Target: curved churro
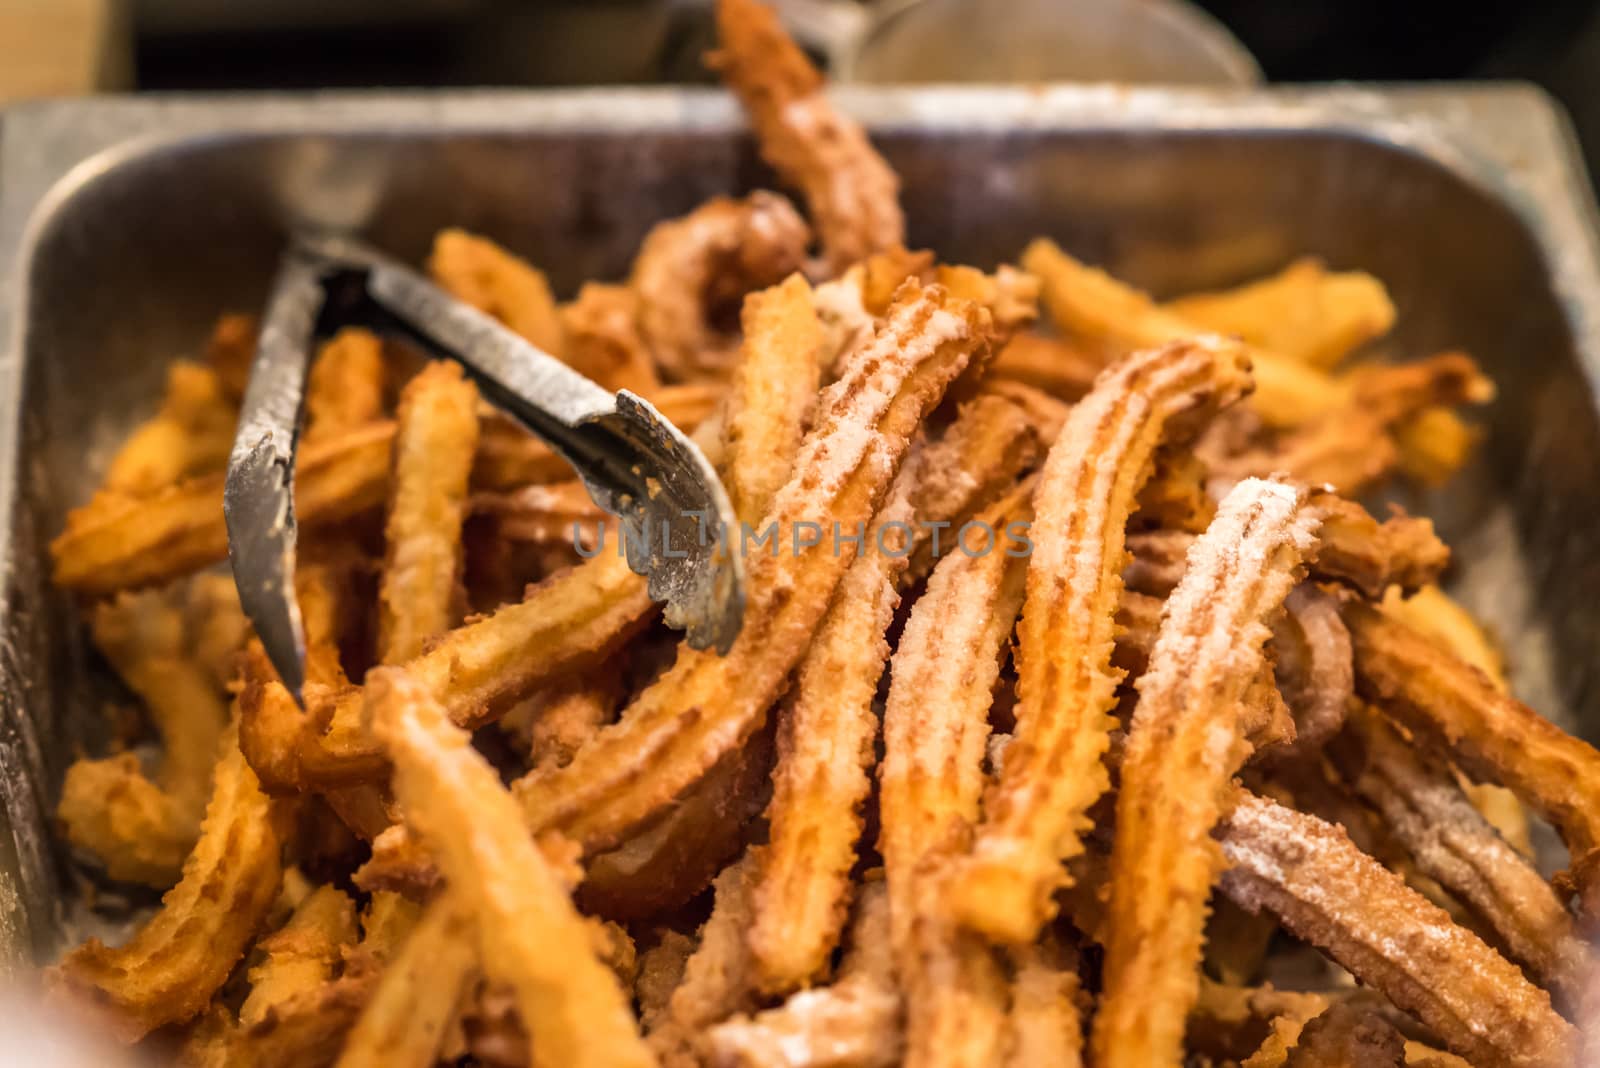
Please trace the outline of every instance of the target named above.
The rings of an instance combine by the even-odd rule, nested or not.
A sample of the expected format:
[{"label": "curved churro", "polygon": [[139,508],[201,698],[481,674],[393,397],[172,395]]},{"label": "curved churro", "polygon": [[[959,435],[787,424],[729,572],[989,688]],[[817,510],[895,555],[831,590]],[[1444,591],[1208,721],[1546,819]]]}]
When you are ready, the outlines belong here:
[{"label": "curved churro", "polygon": [[488,976],[513,988],[524,1025],[534,1037],[533,1062],[542,1066],[648,1066],[654,1062],[639,1035],[626,998],[609,968],[598,959],[588,929],[572,904],[562,878],[527,835],[497,774],[470,746],[470,736],[451,724],[443,707],[402,669],[376,668],[367,684],[367,705],[374,732],[395,764],[394,787],[408,822],[429,845],[455,892],[459,892],[473,914],[480,960]]},{"label": "curved churro", "polygon": [[952,887],[952,908],[963,923],[1007,943],[1028,941],[1051,913],[1050,896],[1063,880],[1061,862],[1077,853],[1086,810],[1109,785],[1101,760],[1107,746],[1118,675],[1110,663],[1124,556],[1124,530],[1158,446],[1194,432],[1211,414],[1249,390],[1248,365],[1239,346],[1218,338],[1197,338],[1137,354],[1103,374],[1091,394],[1073,408],[1046,461],[1034,502],[1033,549],[1017,656],[1021,696],[1017,728],[999,782],[985,802],[985,815],[970,857],[961,863]]},{"label": "curved churro", "polygon": [[[836,556],[831,544],[755,556],[749,562],[749,600],[741,633],[727,656],[681,648],[674,666],[647,689],[565,769],[531,775],[516,786],[531,825],[559,829],[592,850],[609,848],[668,804],[755,728],[805,647],[855,553],[847,542]],[[827,516],[848,532],[869,520],[905,454],[913,430],[984,343],[986,314],[969,303],[949,299],[941,289],[908,283],[873,341],[853,352],[846,373],[823,393],[816,421],[765,523],[775,523],[781,537]]]},{"label": "curved churro", "polygon": [[788,200],[777,194],[759,191],[742,200],[720,197],[711,199],[684,217],[655,224],[643,243],[633,264],[629,285],[637,298],[639,330],[665,376],[677,381],[726,372],[737,352],[738,338],[725,335],[711,324],[710,307],[718,300],[738,299],[745,293],[775,284],[802,266],[809,231]]},{"label": "curved churro", "polygon": [[1358,691],[1422,738],[1447,750],[1467,773],[1510,787],[1522,801],[1549,819],[1563,836],[1579,878],[1580,904],[1588,919],[1600,918],[1600,873],[1593,869],[1593,858],[1600,855],[1600,752],[1580,739],[1566,733],[1522,703],[1496,689],[1489,677],[1385,612],[1363,601],[1347,604],[1343,612],[1353,640]]},{"label": "curved churro", "polygon": [[782,28],[773,10],[755,0],[719,0],[716,15],[720,49],[709,60],[741,101],[752,122],[763,158],[787,181],[800,190],[814,219],[829,271],[834,274],[872,255],[904,244],[905,221],[898,201],[899,179],[873,147],[860,125],[834,108],[825,95],[820,74]]},{"label": "curved churro", "polygon": [[1290,929],[1431,1028],[1454,1051],[1476,1063],[1504,1064],[1516,1068],[1571,1068],[1576,1047],[1576,1031],[1552,1010],[1548,994],[1530,984],[1518,969],[1407,886],[1401,878],[1355,848],[1342,829],[1242,791],[1217,832],[1230,867],[1220,878],[1223,891],[1249,910],[1269,909]]},{"label": "curved churro", "polygon": [[1274,762],[1314,757],[1343,726],[1354,691],[1351,641],[1340,618],[1337,597],[1305,582],[1286,598],[1286,612],[1273,625],[1274,676],[1293,715],[1296,735],[1291,743],[1264,751],[1263,757]]},{"label": "curved churro", "polygon": [[245,952],[276,897],[282,873],[280,854],[286,835],[278,805],[262,792],[230,729],[223,740],[225,754],[215,769],[213,790],[197,844],[184,863],[182,879],[164,898],[161,909],[124,944],[114,949],[92,938],[68,954],[49,974],[56,992],[83,1007],[123,1042],[135,1042],[158,1027],[191,1019],[202,1011]]},{"label": "curved churro", "polygon": [[1223,808],[1231,779],[1250,754],[1253,725],[1246,693],[1262,669],[1269,622],[1293,587],[1313,544],[1318,519],[1303,508],[1304,496],[1288,484],[1251,479],[1240,483],[1221,504],[1216,518],[1190,549],[1184,578],[1168,600],[1151,660],[1136,685],[1139,695],[1122,762],[1111,864],[1111,892],[1103,994],[1092,1037],[1095,1061],[1107,1067],[1177,1063],[1181,1058],[1184,1019],[1195,1000],[1207,899],[1221,862],[1209,835]]},{"label": "curved churro", "polygon": [[1487,923],[1513,957],[1527,964],[1540,980],[1575,1005],[1580,997],[1588,951],[1574,933],[1572,919],[1563,902],[1530,862],[1504,841],[1474,806],[1447,768],[1432,766],[1374,711],[1366,708],[1353,716],[1346,731],[1329,749],[1333,762],[1352,789],[1380,812],[1387,831],[1402,844],[1418,866]]}]

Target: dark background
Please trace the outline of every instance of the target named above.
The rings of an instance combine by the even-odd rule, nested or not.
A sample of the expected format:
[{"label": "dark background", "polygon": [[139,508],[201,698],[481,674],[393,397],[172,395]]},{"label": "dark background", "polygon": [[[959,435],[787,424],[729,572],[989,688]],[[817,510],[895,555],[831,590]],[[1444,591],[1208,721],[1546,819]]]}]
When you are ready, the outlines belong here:
[{"label": "dark background", "polygon": [[[135,84],[142,89],[194,89],[647,83],[699,79],[696,58],[706,39],[684,0],[277,0],[273,3],[218,4],[213,0],[138,0],[132,10]],[[1592,172],[1600,171],[1600,6],[1593,0],[1552,0],[1517,3],[1357,0],[1211,0],[1201,3],[1252,50],[1270,80],[1288,81],[1518,78],[1541,84],[1566,105],[1581,133]]]}]

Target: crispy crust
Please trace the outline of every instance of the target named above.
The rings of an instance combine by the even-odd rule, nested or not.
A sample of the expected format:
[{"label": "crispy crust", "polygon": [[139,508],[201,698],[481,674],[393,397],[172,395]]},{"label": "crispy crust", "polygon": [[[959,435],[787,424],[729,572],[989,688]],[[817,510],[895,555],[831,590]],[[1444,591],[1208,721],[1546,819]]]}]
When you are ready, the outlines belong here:
[{"label": "crispy crust", "polygon": [[653,1060],[638,1034],[627,1000],[611,970],[597,958],[588,929],[572,904],[562,878],[528,836],[494,770],[470,746],[470,736],[450,722],[443,707],[403,669],[375,668],[366,690],[373,729],[395,763],[394,787],[409,824],[428,843],[443,871],[474,916],[480,960],[487,975],[513,988],[524,1024],[535,1037],[534,1062],[539,1065],[651,1065]]},{"label": "crispy crust", "polygon": [[339,1068],[426,1068],[435,1063],[449,1018],[454,1014],[459,997],[478,964],[472,915],[458,896],[447,895],[429,905],[394,960],[389,963],[345,1041],[338,1063]]},{"label": "crispy crust", "polygon": [[905,222],[898,200],[899,178],[872,146],[860,125],[836,110],[824,95],[821,76],[783,29],[772,9],[754,0],[719,0],[716,13],[720,50],[709,58],[726,83],[738,96],[754,128],[762,156],[783,179],[800,190],[813,216],[830,273],[836,274],[868,256],[904,245]]},{"label": "crispy crust", "polygon": [[1509,787],[1525,803],[1553,822],[1567,844],[1580,879],[1580,904],[1589,919],[1597,916],[1596,874],[1591,861],[1600,847],[1600,753],[1582,740],[1568,734],[1510,696],[1499,692],[1487,676],[1398,620],[1365,602],[1350,602],[1343,612],[1353,640],[1358,691],[1425,741],[1445,748],[1469,774]]},{"label": "crispy crust", "polygon": [[379,588],[378,645],[380,661],[391,664],[407,661],[422,653],[426,641],[446,631],[456,621],[461,568],[461,527],[465,512],[467,484],[478,437],[477,391],[454,361],[434,361],[409,382],[400,396],[386,531],[386,554]]},{"label": "crispy crust", "polygon": [[1216,519],[1191,549],[1185,577],[1169,599],[1148,668],[1136,684],[1139,694],[1121,768],[1110,879],[1111,892],[1103,994],[1092,1037],[1096,1063],[1108,1067],[1171,1063],[1181,1059],[1184,1020],[1198,993],[1198,965],[1209,895],[1222,861],[1209,837],[1227,798],[1230,780],[1248,757],[1254,730],[1247,692],[1262,670],[1269,621],[1293,587],[1314,541],[1317,518],[1303,509],[1303,495],[1286,484],[1251,479],[1241,483],[1223,500]]},{"label": "crispy crust", "polygon": [[[101,494],[70,514],[64,531],[50,544],[56,585],[77,593],[98,595],[158,584],[225,559],[227,543],[222,510],[223,477],[220,473],[188,481],[141,500]],[[388,479],[388,454],[394,427],[388,422],[375,422],[355,431],[305,446],[299,453],[296,480],[296,514],[303,531],[333,523],[374,508],[381,502]]]},{"label": "crispy crust", "polygon": [[362,328],[350,327],[341,330],[321,347],[310,367],[305,396],[305,441],[310,442],[333,439],[382,419],[384,414],[385,369],[382,342],[376,335]]},{"label": "crispy crust", "polygon": [[[529,776],[517,784],[517,793],[532,826],[560,829],[592,851],[611,847],[671,802],[755,729],[805,647],[853,556],[849,549],[834,556],[826,544],[798,552],[753,556],[743,631],[726,657],[681,648],[675,666],[638,696],[616,725],[605,730],[564,769]],[[816,424],[803,445],[790,481],[779,494],[771,515],[780,533],[827,515],[849,530],[868,520],[903,458],[911,433],[984,341],[986,315],[968,303],[949,300],[938,287],[920,289],[910,282],[874,340],[855,352],[848,372],[824,392]]]},{"label": "crispy crust", "polygon": [[[974,936],[953,925],[941,899],[948,875],[942,862],[965,838],[976,821],[984,779],[983,760],[989,732],[988,712],[999,671],[1000,655],[1021,607],[1026,561],[997,550],[977,557],[954,552],[938,562],[922,597],[915,602],[891,665],[891,683],[884,716],[885,753],[880,772],[880,852],[885,860],[890,914],[890,938],[906,995],[908,1063],[987,1063],[998,1058],[1005,1035],[1008,992],[995,955]],[[1028,518],[1031,483],[1016,490],[984,514],[993,526]]]},{"label": "crispy crust", "polygon": [[564,348],[562,326],[547,278],[540,270],[490,240],[459,229],[449,228],[436,234],[427,267],[434,281],[446,292],[494,318],[548,354],[561,358]]},{"label": "crispy crust", "polygon": [[900,996],[894,982],[892,956],[888,950],[888,905],[883,881],[867,882],[858,898],[849,936],[850,947],[836,983],[795,993],[776,1007],[750,1015],[740,1014],[707,1029],[704,1048],[716,1068],[888,1068],[899,1063],[903,1050]]},{"label": "crispy crust", "polygon": [[1568,1068],[1574,1061],[1577,1032],[1551,1009],[1549,995],[1528,983],[1519,970],[1404,884],[1402,879],[1356,849],[1341,829],[1242,791],[1218,831],[1223,853],[1233,866],[1222,875],[1221,889],[1248,910],[1270,909],[1290,929],[1427,1025],[1456,1052],[1475,1062],[1531,1068]]},{"label": "crispy crust", "polygon": [[721,432],[725,458],[723,477],[735,513],[743,523],[757,524],[766,516],[774,497],[786,481],[817,399],[821,370],[819,359],[824,341],[810,287],[800,275],[792,275],[780,284],[748,295],[742,308],[743,340],[733,371]]},{"label": "crispy crust", "polygon": [[[530,588],[524,601],[447,633],[422,654],[404,664],[408,672],[446,706],[453,722],[461,726],[477,726],[493,720],[542,685],[600,663],[649,619],[653,609],[645,584],[616,552],[606,552]],[[372,781],[382,776],[385,766],[382,752],[361,723],[362,691],[358,688],[307,685],[307,715],[302,720],[285,690],[274,680],[258,676],[248,680],[240,699],[246,717],[260,717],[277,744],[272,748],[281,758],[260,765],[264,780],[271,789],[294,790],[305,786],[336,787]],[[528,656],[529,649],[540,649],[540,656]]]},{"label": "crispy crust", "polygon": [[899,581],[907,565],[913,489],[923,472],[922,456],[916,454],[904,464],[867,536],[871,540],[847,570],[778,711],[778,756],[772,801],[767,810],[768,843],[752,889],[752,923],[748,936],[762,991],[771,994],[787,993],[820,977],[826,971],[849,909],[857,841],[863,824],[860,809],[868,794],[878,725],[873,703],[889,652],[886,635],[899,602]]},{"label": "crispy crust", "polygon": [[712,198],[687,215],[656,224],[645,239],[633,264],[629,285],[637,300],[639,329],[663,374],[676,382],[728,371],[738,351],[738,340],[714,328],[710,313],[714,303],[777,283],[802,266],[809,231],[787,198],[760,190],[743,199]]},{"label": "crispy crust", "polygon": [[1527,964],[1541,981],[1574,1004],[1580,995],[1588,953],[1574,932],[1572,919],[1564,904],[1528,860],[1505,842],[1474,806],[1448,769],[1432,765],[1374,711],[1365,710],[1352,717],[1349,729],[1329,750],[1334,763],[1353,790],[1379,811],[1389,832],[1397,838],[1419,867],[1486,922],[1513,957]]},{"label": "crispy crust", "polygon": [[1109,785],[1101,760],[1107,746],[1118,673],[1111,666],[1115,611],[1122,589],[1124,530],[1157,448],[1192,431],[1216,410],[1248,391],[1249,372],[1240,347],[1220,339],[1199,338],[1136,355],[1104,374],[1091,394],[1074,407],[1045,464],[1034,503],[1033,549],[1017,656],[1020,681],[1018,726],[998,783],[985,801],[985,815],[970,857],[961,864],[952,887],[952,908],[961,922],[1005,943],[1028,942],[1052,912],[1051,894],[1062,882],[1061,862],[1078,853],[1087,809]]},{"label": "crispy crust", "polygon": [[121,1041],[132,1043],[160,1026],[186,1021],[200,1013],[243,955],[275,899],[282,874],[280,853],[284,840],[282,813],[260,788],[230,731],[225,739],[226,753],[216,768],[213,793],[196,847],[184,863],[182,879],[163,899],[162,908],[123,945],[113,950],[94,938],[70,952],[48,975],[54,994],[84,1008]]}]

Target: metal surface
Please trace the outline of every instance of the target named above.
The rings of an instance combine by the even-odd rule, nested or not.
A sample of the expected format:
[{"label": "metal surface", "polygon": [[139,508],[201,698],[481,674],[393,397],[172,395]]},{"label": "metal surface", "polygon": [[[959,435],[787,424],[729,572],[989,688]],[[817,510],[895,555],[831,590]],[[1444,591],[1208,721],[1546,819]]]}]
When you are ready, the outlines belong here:
[{"label": "metal surface", "polygon": [[[53,938],[59,880],[45,828],[62,768],[76,747],[97,745],[108,678],[83,647],[72,604],[49,589],[47,542],[100,478],[110,448],[155,407],[167,361],[197,350],[218,311],[261,307],[286,234],[306,225],[346,229],[416,263],[440,226],[460,225],[492,235],[548,270],[557,289],[570,294],[584,278],[621,278],[647,226],[716,194],[768,183],[731,101],[719,94],[664,91],[111,100],[26,107],[7,115],[0,165],[0,532],[5,539],[0,652],[0,922],[42,947]],[[1567,726],[1600,738],[1600,696],[1593,648],[1600,633],[1600,512],[1593,493],[1600,466],[1600,264],[1591,198],[1563,120],[1540,93],[1514,86],[1470,89],[1199,91],[1112,88],[843,90],[837,98],[868,123],[903,179],[912,240],[956,259],[992,265],[1041,233],[1159,293],[1232,282],[1310,252],[1381,276],[1400,307],[1399,327],[1384,348],[1406,358],[1462,345],[1500,382],[1501,398],[1485,415],[1486,448],[1451,488],[1418,501],[1457,549],[1456,590],[1497,625],[1522,696]]]},{"label": "metal surface", "polygon": [[643,399],[627,391],[611,393],[472,307],[451,297],[415,271],[363,243],[344,236],[298,234],[291,241],[270,297],[227,471],[224,499],[231,565],[243,609],[288,691],[303,708],[305,642],[294,584],[296,529],[293,487],[294,458],[313,339],[353,324],[406,339],[431,354],[459,361],[487,399],[525,425],[571,465],[596,503],[620,519],[620,537],[630,568],[647,579],[651,598],[664,602],[667,623],[686,630],[690,647],[727,652],[739,632],[744,607],[742,558],[710,533],[736,529],[732,508],[714,469],[698,447]]}]

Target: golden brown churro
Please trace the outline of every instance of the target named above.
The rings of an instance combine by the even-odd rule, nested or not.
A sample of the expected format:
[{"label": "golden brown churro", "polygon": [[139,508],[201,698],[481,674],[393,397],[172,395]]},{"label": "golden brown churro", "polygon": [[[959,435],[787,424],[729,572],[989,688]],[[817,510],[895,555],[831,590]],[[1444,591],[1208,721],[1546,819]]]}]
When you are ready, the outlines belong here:
[{"label": "golden brown churro", "polygon": [[1209,837],[1227,798],[1230,780],[1248,757],[1254,732],[1246,692],[1261,671],[1269,621],[1296,582],[1314,542],[1318,519],[1303,508],[1304,496],[1287,484],[1251,479],[1240,483],[1221,504],[1217,517],[1190,550],[1184,578],[1168,600],[1150,663],[1136,684],[1139,693],[1122,765],[1111,866],[1111,895],[1102,1002],[1095,1020],[1093,1047],[1096,1063],[1109,1066],[1164,1064],[1181,1060],[1184,1020],[1195,999],[1206,902],[1222,862]]},{"label": "golden brown churro", "polygon": [[442,706],[402,669],[377,669],[367,685],[367,702],[374,730],[395,763],[395,789],[409,825],[421,834],[472,912],[480,960],[488,975],[512,987],[524,1022],[534,1037],[533,1060],[538,1065],[648,1065],[654,1062],[640,1038],[616,978],[595,955],[592,942],[559,877],[521,827],[513,802],[492,770],[470,747],[470,736],[450,723]]},{"label": "golden brown churro", "polygon": [[718,0],[717,21],[720,49],[711,60],[741,101],[752,122],[763,156],[784,180],[799,188],[814,218],[827,263],[835,273],[873,254],[903,245],[905,224],[898,201],[899,179],[872,146],[859,125],[836,110],[826,98],[820,74],[780,26],[772,9],[754,0]]},{"label": "golden brown churro", "polygon": [[[309,374],[299,463],[296,587],[306,640],[304,709],[277,679],[222,566],[222,475],[257,342],[253,318],[224,316],[199,361],[174,363],[156,416],[136,429],[51,547],[56,582],[146,719],[114,705],[106,757],[71,764],[59,808],[67,841],[93,858],[84,909],[123,909],[116,880],[172,888],[120,949],[89,940],[47,974],[51,993],[149,1056],[200,1066],[666,1065],[670,1068],[1176,1068],[1180,1065],[1566,1068],[1599,1060],[1600,966],[1600,755],[1511,699],[1495,642],[1436,586],[1451,556],[1427,519],[1367,510],[1347,496],[1397,474],[1433,482],[1460,468],[1478,435],[1456,412],[1493,399],[1493,385],[1465,353],[1338,366],[1395,322],[1381,281],[1302,260],[1257,283],[1160,302],[1039,238],[1015,265],[967,266],[906,246],[897,179],[859,125],[833,108],[811,63],[759,0],[718,0],[719,66],[746,109],[760,153],[802,202],[734,187],[651,228],[622,280],[585,282],[562,304],[541,271],[482,236],[439,232],[428,266],[438,284],[609,390],[632,390],[685,430],[723,481],[739,527],[715,533],[744,561],[743,624],[727,655],[692,649],[664,620],[572,466],[444,363],[362,328],[325,338]],[[1535,865],[1522,801],[1553,822],[1570,849],[1569,869],[1547,882]],[[643,225],[625,211],[580,260],[624,266],[614,239]]]},{"label": "golden brown churro", "polygon": [[1222,875],[1222,890],[1250,909],[1270,909],[1290,929],[1429,1026],[1454,1052],[1483,1063],[1550,1068],[1572,1065],[1577,1033],[1551,1009],[1549,995],[1528,983],[1519,970],[1411,889],[1397,876],[1355,848],[1340,828],[1243,792],[1218,832],[1230,868]]},{"label": "golden brown churro", "polygon": [[1118,674],[1110,665],[1116,604],[1120,596],[1124,529],[1157,447],[1195,432],[1209,415],[1249,390],[1249,371],[1240,348],[1223,340],[1201,338],[1141,353],[1103,375],[1092,392],[1073,409],[1045,464],[1036,496],[1027,599],[1019,632],[1020,702],[1017,731],[1000,780],[985,803],[985,815],[970,857],[963,862],[953,885],[951,906],[963,923],[1008,943],[1029,941],[1051,912],[1050,895],[1062,881],[1060,863],[1077,853],[1086,810],[1109,785],[1100,760],[1106,748]]},{"label": "golden brown churro", "polygon": [[[755,727],[804,648],[854,553],[819,545],[750,559],[748,603],[742,632],[727,656],[681,649],[673,669],[638,696],[616,726],[605,730],[565,768],[518,783],[518,794],[533,826],[559,828],[591,849],[607,848],[673,800]],[[909,282],[873,342],[855,350],[847,373],[825,391],[789,482],[778,494],[766,522],[791,535],[816,515],[829,516],[847,530],[867,521],[906,452],[909,435],[983,343],[985,315],[969,303],[952,301],[937,287],[922,289]],[[699,716],[684,716],[686,709],[701,709]]]}]

